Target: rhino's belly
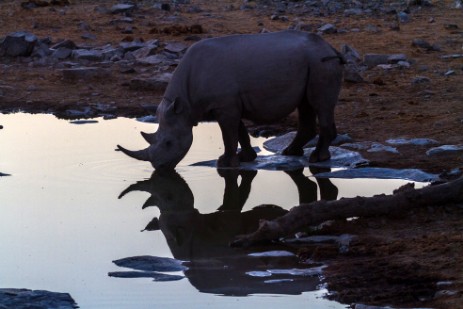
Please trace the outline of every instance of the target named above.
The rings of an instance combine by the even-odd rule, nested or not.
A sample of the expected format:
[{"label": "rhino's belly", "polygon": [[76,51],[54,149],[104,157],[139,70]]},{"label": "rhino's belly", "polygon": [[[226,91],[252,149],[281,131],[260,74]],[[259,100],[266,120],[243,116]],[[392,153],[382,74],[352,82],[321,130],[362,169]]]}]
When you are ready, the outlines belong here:
[{"label": "rhino's belly", "polygon": [[285,85],[282,87],[274,87],[271,89],[261,89],[261,91],[255,91],[242,95],[243,111],[243,118],[258,122],[274,122],[286,116],[295,110],[299,104],[301,104],[304,100],[304,91],[305,87],[301,86],[297,86],[293,85]]}]

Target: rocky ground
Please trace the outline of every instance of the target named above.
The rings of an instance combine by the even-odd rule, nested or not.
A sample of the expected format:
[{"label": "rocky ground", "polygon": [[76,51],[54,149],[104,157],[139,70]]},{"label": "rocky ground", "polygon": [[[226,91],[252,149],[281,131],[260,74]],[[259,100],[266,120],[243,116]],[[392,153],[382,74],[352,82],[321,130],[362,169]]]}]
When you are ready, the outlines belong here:
[{"label": "rocky ground", "polygon": [[[418,168],[450,178],[458,176],[463,168],[462,139],[463,125],[463,9],[460,1],[335,1],[258,1],[220,0],[136,1],[132,4],[118,5],[116,1],[65,0],[43,1],[7,1],[0,4],[0,52],[0,111],[53,112],[59,117],[74,118],[129,116],[143,116],[155,110],[172,72],[188,46],[201,39],[232,34],[294,29],[317,32],[347,57],[345,80],[336,113],[338,132],[348,134],[356,142],[376,142],[397,148],[394,152],[376,152],[370,146],[360,151],[374,166]],[[337,223],[331,232],[360,234],[348,254],[330,255],[332,262],[327,275],[327,283],[334,292],[332,296],[343,301],[382,305],[451,308],[461,307],[463,240],[461,236],[461,207],[436,205],[436,207],[384,218],[371,218]],[[265,127],[249,124],[255,134],[289,131],[294,123],[293,115],[280,126]],[[430,138],[438,142],[432,145],[387,143],[392,138]],[[430,148],[454,144],[453,151],[429,152]],[[319,255],[327,257],[322,247]]]}]

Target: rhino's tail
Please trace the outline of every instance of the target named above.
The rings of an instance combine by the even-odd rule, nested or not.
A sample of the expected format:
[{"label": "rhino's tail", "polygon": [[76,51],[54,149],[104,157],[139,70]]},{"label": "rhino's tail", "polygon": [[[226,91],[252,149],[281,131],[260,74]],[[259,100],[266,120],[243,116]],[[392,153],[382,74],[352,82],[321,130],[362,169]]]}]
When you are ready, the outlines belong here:
[{"label": "rhino's tail", "polygon": [[333,47],[333,51],[337,54],[336,55],[330,56],[328,56],[321,58],[321,62],[325,62],[330,60],[337,59],[339,60],[340,64],[345,65],[343,64],[347,64],[347,62],[344,56],[339,52],[335,49]]}]

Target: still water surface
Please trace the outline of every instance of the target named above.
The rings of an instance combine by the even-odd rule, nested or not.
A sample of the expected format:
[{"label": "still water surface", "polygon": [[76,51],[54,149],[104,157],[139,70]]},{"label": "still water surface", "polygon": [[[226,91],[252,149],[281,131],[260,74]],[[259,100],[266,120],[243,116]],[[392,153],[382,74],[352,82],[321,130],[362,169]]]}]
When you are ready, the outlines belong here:
[{"label": "still water surface", "polygon": [[[265,308],[343,308],[347,307],[321,298],[327,290],[321,289],[316,271],[314,276],[287,274],[288,269],[317,269],[318,265],[301,265],[286,257],[251,257],[249,253],[283,248],[255,248],[250,251],[228,248],[227,243],[233,235],[252,231],[259,217],[276,217],[299,203],[320,197],[337,198],[390,192],[405,182],[397,180],[317,180],[306,170],[291,174],[280,171],[247,172],[238,177],[234,174],[219,175],[214,168],[188,166],[193,163],[217,158],[224,150],[217,124],[202,124],[194,129],[194,143],[189,153],[177,168],[178,174],[167,177],[155,174],[149,163],[136,161],[114,150],[118,143],[133,149],[147,147],[138,131],[154,132],[155,125],[122,118],[85,124],[73,124],[50,115],[0,114],[0,161],[0,172],[12,175],[0,178],[0,288],[28,288],[70,293],[81,308],[244,308],[254,307]],[[143,255],[174,258],[188,262],[188,270],[168,274],[186,276],[180,280],[155,282],[150,278],[117,278],[108,276],[108,272],[132,270],[116,266],[112,261],[123,258]],[[280,207],[254,208],[262,204],[274,204]],[[263,139],[252,139],[255,146],[261,146]],[[276,273],[282,270],[284,274],[268,275],[269,269]]]}]

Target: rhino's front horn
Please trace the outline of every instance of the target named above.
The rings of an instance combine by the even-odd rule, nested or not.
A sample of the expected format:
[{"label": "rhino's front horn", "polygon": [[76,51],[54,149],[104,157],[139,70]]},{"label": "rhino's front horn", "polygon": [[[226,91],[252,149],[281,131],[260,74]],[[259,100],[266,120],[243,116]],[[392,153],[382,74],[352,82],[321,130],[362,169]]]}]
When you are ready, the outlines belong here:
[{"label": "rhino's front horn", "polygon": [[125,154],[131,157],[139,160],[150,161],[149,150],[149,148],[143,149],[144,150],[134,151],[128,150],[123,147],[119,145],[117,145],[118,149],[124,153]]}]

